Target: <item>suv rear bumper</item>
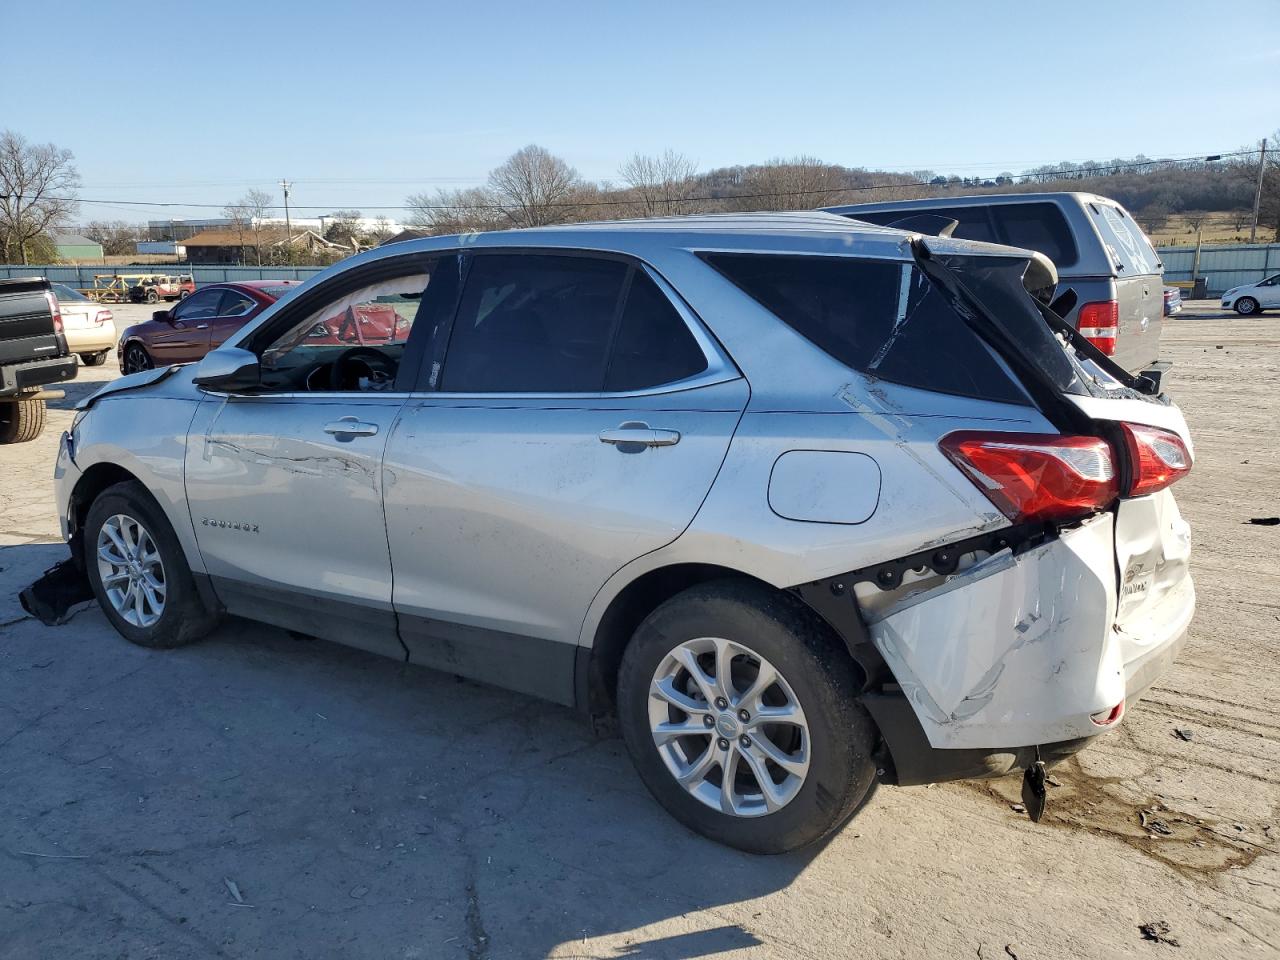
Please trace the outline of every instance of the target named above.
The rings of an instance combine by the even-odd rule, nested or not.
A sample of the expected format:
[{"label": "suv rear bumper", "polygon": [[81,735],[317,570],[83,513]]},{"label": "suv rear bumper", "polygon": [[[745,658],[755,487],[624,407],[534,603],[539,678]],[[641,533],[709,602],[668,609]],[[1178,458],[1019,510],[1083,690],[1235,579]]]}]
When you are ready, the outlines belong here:
[{"label": "suv rear bumper", "polygon": [[[1026,768],[1036,760],[1036,752],[1050,766],[1075,754],[1090,744],[1096,735],[1115,729],[1115,725],[1098,727],[1094,735],[1030,746],[954,749],[942,749],[931,746],[915,711],[903,693],[867,693],[861,699],[880,729],[886,752],[879,777],[882,782],[903,786],[998,777]],[[1163,674],[1172,666],[1187,638],[1185,625],[1181,633],[1126,666],[1126,711]]]},{"label": "suv rear bumper", "polygon": [[9,396],[25,390],[45,385],[74,379],[77,371],[77,357],[71,356],[0,365],[0,397]]}]

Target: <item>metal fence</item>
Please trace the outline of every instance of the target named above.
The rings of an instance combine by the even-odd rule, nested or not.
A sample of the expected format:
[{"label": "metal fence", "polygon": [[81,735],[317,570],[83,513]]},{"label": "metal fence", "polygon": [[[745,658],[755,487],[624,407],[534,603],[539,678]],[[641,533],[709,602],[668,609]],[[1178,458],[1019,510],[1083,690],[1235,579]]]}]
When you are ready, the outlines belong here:
[{"label": "metal fence", "polygon": [[[1233,244],[1229,245],[1205,245],[1200,248],[1198,276],[1205,278],[1209,295],[1215,297],[1231,287],[1256,282],[1280,271],[1280,244]],[[1165,281],[1192,281],[1196,255],[1195,246],[1158,248],[1158,252],[1165,263]]]},{"label": "metal fence", "polygon": [[208,266],[175,263],[128,266],[78,265],[0,265],[0,279],[37,276],[42,276],[53,282],[85,289],[92,287],[94,276],[133,274],[192,275],[197,286],[218,282],[256,280],[305,280],[326,268],[320,267],[272,267]]}]

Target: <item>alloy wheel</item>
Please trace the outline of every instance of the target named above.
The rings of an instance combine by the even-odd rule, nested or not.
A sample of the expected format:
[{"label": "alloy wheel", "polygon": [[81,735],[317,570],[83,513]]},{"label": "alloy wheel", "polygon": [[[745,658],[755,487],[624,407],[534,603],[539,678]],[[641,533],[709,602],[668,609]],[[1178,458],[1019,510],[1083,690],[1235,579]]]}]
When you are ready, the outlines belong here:
[{"label": "alloy wheel", "polygon": [[668,771],[687,792],[709,807],[734,817],[754,817],[773,813],[792,801],[803,785],[810,765],[810,734],[803,709],[789,683],[768,661],[744,644],[722,638],[706,637],[686,641],[669,652],[658,665],[649,687],[648,714],[653,741]]},{"label": "alloy wheel", "polygon": [[125,355],[124,372],[128,374],[135,373],[151,369],[152,364],[148,355],[140,346],[135,345],[128,348]]},{"label": "alloy wheel", "polygon": [[164,612],[167,589],[164,569],[158,547],[151,535],[138,520],[123,514],[117,514],[108,518],[99,530],[96,545],[98,572],[105,596],[116,612],[129,624],[144,628],[154,625]]}]

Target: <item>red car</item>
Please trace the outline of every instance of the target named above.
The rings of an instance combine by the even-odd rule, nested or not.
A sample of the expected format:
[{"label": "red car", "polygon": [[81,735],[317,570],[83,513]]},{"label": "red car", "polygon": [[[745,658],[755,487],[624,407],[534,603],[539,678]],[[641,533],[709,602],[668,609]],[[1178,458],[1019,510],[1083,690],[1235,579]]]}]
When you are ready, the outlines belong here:
[{"label": "red car", "polygon": [[122,371],[127,374],[149,369],[155,366],[197,361],[221,343],[302,281],[259,280],[211,284],[188,296],[170,309],[155,312],[151,320],[128,327],[121,336],[117,350]]}]

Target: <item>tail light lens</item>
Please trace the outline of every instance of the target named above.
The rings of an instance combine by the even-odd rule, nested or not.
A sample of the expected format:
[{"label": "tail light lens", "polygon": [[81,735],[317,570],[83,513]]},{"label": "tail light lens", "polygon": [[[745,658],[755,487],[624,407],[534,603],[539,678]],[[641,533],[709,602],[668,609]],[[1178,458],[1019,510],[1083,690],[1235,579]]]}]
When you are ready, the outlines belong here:
[{"label": "tail light lens", "polygon": [[53,322],[53,327],[56,334],[64,334],[64,326],[60,311],[60,305],[55,295],[50,291],[45,291],[45,296],[51,311]]},{"label": "tail light lens", "polygon": [[1124,699],[1110,709],[1091,714],[1091,721],[1098,726],[1109,726],[1115,724],[1123,717],[1126,704]]},{"label": "tail light lens", "polygon": [[1119,495],[1118,482],[1110,444],[1096,437],[993,432],[963,431],[947,435],[940,442],[940,448],[1012,522],[1073,520],[1107,507]]},{"label": "tail light lens", "polygon": [[1087,339],[1105,355],[1112,356],[1115,351],[1118,325],[1118,302],[1112,300],[1085,304],[1079,308],[1077,324],[1078,332]]},{"label": "tail light lens", "polygon": [[109,310],[99,310],[96,316],[96,323],[100,325],[108,322],[112,322],[114,318],[112,312]]},{"label": "tail light lens", "polygon": [[1122,423],[1122,428],[1129,458],[1131,476],[1126,495],[1134,497],[1162,490],[1190,472],[1192,461],[1190,453],[1180,436],[1170,431],[1142,424]]}]

